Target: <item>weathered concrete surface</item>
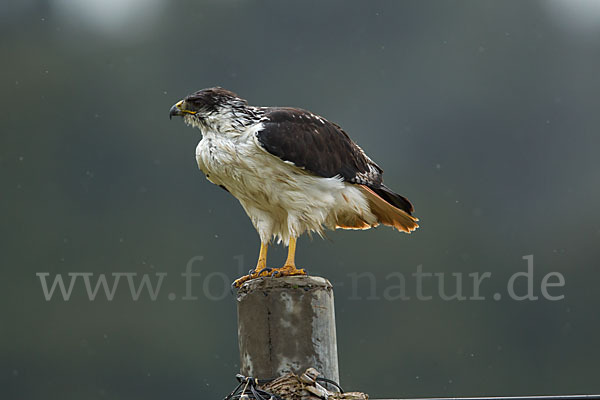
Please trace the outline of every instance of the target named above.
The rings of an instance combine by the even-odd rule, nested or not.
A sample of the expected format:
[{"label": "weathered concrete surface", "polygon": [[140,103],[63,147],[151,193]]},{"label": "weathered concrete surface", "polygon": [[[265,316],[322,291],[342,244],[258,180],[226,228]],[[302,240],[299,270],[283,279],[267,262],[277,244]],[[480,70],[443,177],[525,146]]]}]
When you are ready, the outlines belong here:
[{"label": "weathered concrete surface", "polygon": [[238,311],[238,335],[241,363],[241,374],[261,379],[275,378],[289,372],[300,375],[308,368],[313,367],[320,371],[323,377],[339,382],[333,290],[329,281],[321,277],[305,276],[294,276],[279,278],[259,278],[246,282],[238,291],[237,297]]}]

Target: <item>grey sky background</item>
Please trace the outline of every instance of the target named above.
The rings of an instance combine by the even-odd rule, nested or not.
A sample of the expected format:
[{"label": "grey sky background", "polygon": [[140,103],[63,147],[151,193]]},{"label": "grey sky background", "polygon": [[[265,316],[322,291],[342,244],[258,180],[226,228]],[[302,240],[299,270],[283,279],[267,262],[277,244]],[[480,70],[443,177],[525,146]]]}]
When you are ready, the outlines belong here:
[{"label": "grey sky background", "polygon": [[[385,171],[385,184],[412,200],[422,227],[410,237],[383,227],[365,232],[331,231],[325,240],[301,238],[296,256],[300,266],[335,283],[340,379],[344,389],[366,391],[372,398],[581,393],[599,392],[598,373],[600,319],[598,290],[600,249],[599,182],[600,3],[594,0],[294,2],[123,0],[4,1],[0,7],[0,179],[0,268],[0,397],[8,399],[105,399],[222,398],[233,389],[238,368],[235,301],[224,293],[223,273],[232,280],[256,262],[259,239],[237,201],[204,179],[193,158],[200,132],[168,118],[168,107],[192,91],[219,84],[255,104],[304,107],[341,125]],[[82,284],[76,285],[70,300],[45,301],[36,272],[66,275],[70,272],[168,274],[156,302],[145,296],[134,302],[125,286],[120,286],[113,301],[88,299]],[[388,277],[399,272],[409,277],[420,266],[428,272],[493,274],[482,286],[483,301],[442,301],[433,280],[425,282],[424,291],[435,296],[430,302],[414,299],[415,283],[406,282],[410,300],[385,300],[383,292],[395,282]],[[563,301],[513,301],[505,294],[509,276],[526,270],[525,255],[534,255],[534,288],[538,296],[542,277],[553,271],[564,275]],[[185,264],[196,255],[205,257],[194,265],[196,301],[183,301]],[[361,279],[355,294],[351,274],[371,271],[377,300],[370,300],[371,280]],[[282,264],[285,250],[272,248],[268,264]],[[522,294],[527,288],[522,280],[515,289]]]}]

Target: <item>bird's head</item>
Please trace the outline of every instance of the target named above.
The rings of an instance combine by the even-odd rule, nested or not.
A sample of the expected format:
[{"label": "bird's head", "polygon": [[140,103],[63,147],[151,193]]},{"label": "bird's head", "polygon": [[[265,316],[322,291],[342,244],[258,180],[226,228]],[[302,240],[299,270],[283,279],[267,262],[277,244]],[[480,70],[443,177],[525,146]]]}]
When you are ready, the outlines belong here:
[{"label": "bird's head", "polygon": [[247,105],[246,101],[238,97],[235,93],[219,87],[214,87],[200,90],[187,96],[172,106],[169,112],[169,117],[177,116],[181,116],[188,125],[196,126],[202,129],[204,127],[212,127],[216,124],[220,125],[225,120],[232,117],[237,112],[243,113]]}]

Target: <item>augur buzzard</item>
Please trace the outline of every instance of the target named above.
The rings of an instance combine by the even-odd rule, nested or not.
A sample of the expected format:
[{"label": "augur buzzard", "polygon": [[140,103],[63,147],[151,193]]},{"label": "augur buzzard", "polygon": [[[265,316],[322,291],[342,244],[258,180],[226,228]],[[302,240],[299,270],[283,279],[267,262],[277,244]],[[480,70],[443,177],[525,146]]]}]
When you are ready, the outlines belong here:
[{"label": "augur buzzard", "polygon": [[[324,228],[367,229],[382,224],[394,227],[398,230],[409,233],[418,227],[418,219],[412,216],[413,207],[407,199],[391,190],[383,184],[382,169],[366,155],[362,149],[352,141],[340,126],[310,112],[298,108],[249,106],[247,102],[228,90],[219,87],[199,90],[173,105],[169,113],[170,117],[181,116],[186,124],[199,128],[203,137],[196,149],[197,164],[209,181],[222,187],[238,199],[260,236],[261,244],[257,266],[250,274],[235,281],[234,285],[239,288],[245,281],[261,276],[305,275],[305,271],[295,267],[296,239],[305,232],[315,232],[322,235]],[[288,256],[283,268],[266,268],[267,247],[273,237],[288,245]]]}]

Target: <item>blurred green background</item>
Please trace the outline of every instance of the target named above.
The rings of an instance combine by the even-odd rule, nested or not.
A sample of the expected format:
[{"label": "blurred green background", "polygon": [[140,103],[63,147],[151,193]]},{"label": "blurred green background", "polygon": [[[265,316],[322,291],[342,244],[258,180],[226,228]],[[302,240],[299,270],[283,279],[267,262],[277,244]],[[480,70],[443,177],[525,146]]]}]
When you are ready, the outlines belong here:
[{"label": "blurred green background", "polygon": [[[223,273],[231,280],[254,265],[260,240],[236,200],[204,179],[193,157],[200,132],[168,117],[169,106],[194,90],[219,85],[234,91],[254,105],[298,105],[338,123],[386,170],[385,183],[414,202],[421,229],[409,236],[384,228],[363,232],[331,231],[326,240],[301,238],[297,255],[299,264],[335,283],[341,385],[348,390],[368,391],[372,398],[397,397],[584,393],[599,392],[600,326],[599,310],[600,172],[600,2],[593,0],[506,1],[302,1],[10,0],[0,4],[0,111],[1,245],[0,399],[220,399],[233,389],[239,366],[234,297],[226,291]],[[124,281],[112,302],[101,296],[90,302],[80,281],[69,300],[45,300],[37,272],[66,275],[70,272],[168,274],[156,302],[143,295],[133,302]],[[485,301],[401,300],[391,301],[381,297],[395,271],[410,276],[420,264],[425,272],[493,273],[482,289]],[[565,287],[551,290],[566,297],[559,301],[494,301],[492,293],[505,293],[508,277],[527,268],[522,256],[534,254],[536,295],[543,275],[556,271],[565,276]],[[205,257],[195,264],[194,301],[183,301],[185,264],[195,256]],[[375,297],[368,277],[353,288],[352,273],[373,272]],[[283,263],[285,250],[272,248],[270,265]],[[425,293],[435,294],[437,283],[427,283]],[[414,294],[414,282],[407,281],[407,294]]]}]

